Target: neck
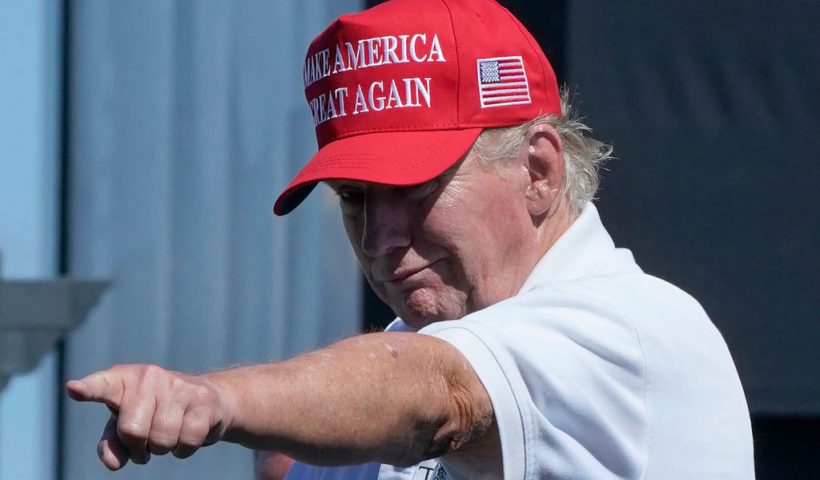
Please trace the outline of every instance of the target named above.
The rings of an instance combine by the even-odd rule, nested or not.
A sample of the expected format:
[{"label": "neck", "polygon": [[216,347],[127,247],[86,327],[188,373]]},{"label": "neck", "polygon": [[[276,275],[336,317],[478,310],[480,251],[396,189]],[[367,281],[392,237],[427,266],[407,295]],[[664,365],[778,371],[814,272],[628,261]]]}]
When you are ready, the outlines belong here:
[{"label": "neck", "polygon": [[542,258],[546,253],[569,228],[578,216],[578,214],[573,213],[566,198],[562,197],[548,213],[544,215],[536,225],[536,241],[538,245],[538,256],[536,262]]}]

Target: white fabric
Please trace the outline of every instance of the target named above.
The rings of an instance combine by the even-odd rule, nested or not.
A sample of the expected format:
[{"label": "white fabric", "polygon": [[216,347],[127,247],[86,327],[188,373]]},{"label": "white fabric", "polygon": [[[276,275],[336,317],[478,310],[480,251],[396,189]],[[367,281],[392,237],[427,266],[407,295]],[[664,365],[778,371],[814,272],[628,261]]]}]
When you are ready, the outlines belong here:
[{"label": "white fabric", "polygon": [[[536,267],[518,295],[458,320],[435,323],[419,332],[447,340],[469,360],[491,397],[501,436],[505,479],[635,479],[656,480],[697,478],[743,480],[754,479],[750,418],[743,391],[724,340],[696,301],[675,286],[641,272],[627,249],[616,249],[591,203]],[[322,479],[426,478],[410,471],[399,477],[383,466],[377,478],[375,468],[355,470],[320,469],[319,476],[295,476],[309,470],[300,466],[288,478]],[[451,479],[480,479],[479,472],[469,471],[470,461],[454,464],[445,457],[442,462]],[[406,326],[397,320],[392,329],[405,330]]]}]

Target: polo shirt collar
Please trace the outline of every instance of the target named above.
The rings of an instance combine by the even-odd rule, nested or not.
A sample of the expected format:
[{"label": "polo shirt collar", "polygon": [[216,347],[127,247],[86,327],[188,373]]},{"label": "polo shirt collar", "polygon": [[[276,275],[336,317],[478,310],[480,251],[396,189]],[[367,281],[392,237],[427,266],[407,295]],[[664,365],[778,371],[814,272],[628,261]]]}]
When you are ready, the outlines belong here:
[{"label": "polo shirt collar", "polygon": [[[519,295],[542,285],[592,276],[641,272],[629,250],[620,248],[616,249],[613,240],[605,229],[595,206],[591,203],[587,203],[579,216],[566,231],[547,252],[538,263],[520,290]],[[386,332],[416,331],[404,323],[399,317],[386,328]]]},{"label": "polo shirt collar", "polygon": [[522,287],[519,293],[525,292],[539,285],[599,275],[640,271],[634,260],[630,251],[625,249],[616,249],[613,241],[603,225],[596,207],[591,203],[587,203],[580,214],[567,230],[546,253],[538,263]]}]

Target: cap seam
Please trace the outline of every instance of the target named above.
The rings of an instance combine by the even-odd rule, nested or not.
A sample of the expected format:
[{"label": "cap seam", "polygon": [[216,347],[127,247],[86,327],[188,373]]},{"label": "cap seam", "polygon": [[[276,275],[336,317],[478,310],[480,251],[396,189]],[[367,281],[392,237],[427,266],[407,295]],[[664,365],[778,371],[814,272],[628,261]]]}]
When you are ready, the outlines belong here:
[{"label": "cap seam", "polygon": [[[353,137],[364,134],[375,133],[404,132],[419,132],[430,131],[453,130],[462,130],[470,128],[475,128],[476,126],[470,127],[466,127],[459,125],[453,127],[451,123],[433,124],[424,123],[426,124],[413,125],[405,127],[375,128],[362,130],[358,130],[354,133],[335,135],[332,141],[325,143],[328,144],[340,139]],[[449,126],[452,128],[439,128],[442,127],[447,127]],[[426,127],[422,129],[418,127]]]},{"label": "cap seam", "polygon": [[459,46],[452,12],[448,4],[445,0],[441,0],[442,3],[447,11],[449,18],[453,35],[453,42],[456,53],[457,86],[456,97],[456,123],[461,124],[462,119],[460,114],[461,108],[461,96],[462,78],[461,59],[459,51]]}]

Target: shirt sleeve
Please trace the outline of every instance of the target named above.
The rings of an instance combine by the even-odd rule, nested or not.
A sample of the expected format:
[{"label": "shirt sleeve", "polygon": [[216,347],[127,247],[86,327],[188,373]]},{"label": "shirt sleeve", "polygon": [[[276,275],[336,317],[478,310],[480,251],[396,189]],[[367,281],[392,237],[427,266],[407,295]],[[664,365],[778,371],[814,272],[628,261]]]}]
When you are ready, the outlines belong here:
[{"label": "shirt sleeve", "polygon": [[335,467],[328,467],[314,466],[295,461],[284,480],[376,480],[379,476],[380,464],[374,463],[370,463],[359,465]]},{"label": "shirt sleeve", "polygon": [[[646,426],[643,359],[636,333],[628,318],[620,318],[617,313],[585,300],[582,296],[551,292],[556,298],[519,298],[501,303],[455,321],[439,322],[423,328],[420,332],[445,340],[461,352],[470,363],[487,391],[492,402],[501,440],[504,479],[616,479],[640,478],[646,459]],[[478,479],[478,472],[461,471],[454,476]],[[442,460],[449,470],[458,468],[448,463],[446,457]]]}]

